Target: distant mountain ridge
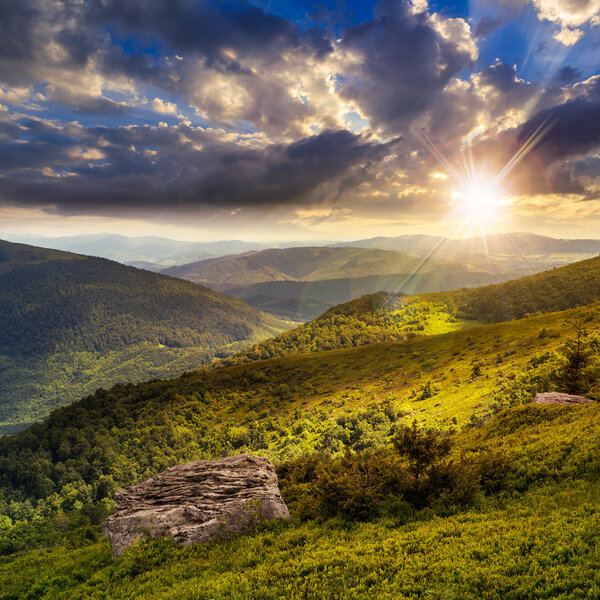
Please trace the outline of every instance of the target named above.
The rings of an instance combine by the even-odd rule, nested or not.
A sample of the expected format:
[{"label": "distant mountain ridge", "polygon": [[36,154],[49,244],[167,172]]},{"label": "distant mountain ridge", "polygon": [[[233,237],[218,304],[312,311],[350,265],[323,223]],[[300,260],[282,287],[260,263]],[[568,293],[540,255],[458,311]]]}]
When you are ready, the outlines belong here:
[{"label": "distant mountain ridge", "polygon": [[449,260],[463,259],[476,256],[499,260],[511,257],[520,258],[526,256],[547,256],[559,254],[592,255],[600,254],[600,240],[590,239],[560,239],[523,232],[515,233],[495,234],[464,239],[456,239],[420,234],[410,234],[394,237],[379,237],[333,244],[337,247],[378,248],[392,250],[415,256],[426,257],[431,253],[435,261],[437,253]]},{"label": "distant mountain ridge", "polygon": [[[580,241],[569,246],[558,240],[525,234],[520,242],[511,236],[490,236],[486,256],[478,254],[483,239],[451,240],[429,236],[402,236],[398,238],[375,238],[364,243],[378,244],[387,239],[390,245],[401,245],[406,253],[372,247],[309,247],[263,250],[199,261],[166,269],[164,273],[199,283],[242,299],[259,308],[277,315],[309,321],[319,315],[323,308],[346,302],[363,295],[381,291],[410,294],[449,290],[498,283],[576,260],[589,255],[570,254],[566,255],[530,254],[559,248],[594,250],[593,241]],[[529,254],[523,255],[515,250],[520,246]]]},{"label": "distant mountain ridge", "polygon": [[148,263],[148,266],[155,265],[160,269],[172,265],[186,263],[205,258],[245,252],[252,250],[263,248],[262,244],[237,240],[209,242],[200,242],[182,241],[153,236],[132,237],[114,234],[82,234],[73,236],[52,237],[23,235],[10,236],[11,241],[86,255],[106,258],[124,263]]},{"label": "distant mountain ridge", "polygon": [[376,249],[314,247],[298,247],[285,249],[270,249],[211,259],[165,269],[163,273],[208,285],[214,289],[223,290],[273,281],[315,281],[358,277],[405,272],[410,272],[420,264],[420,260],[396,252]]},{"label": "distant mountain ridge", "polygon": [[135,381],[161,376],[171,376],[207,363],[216,355],[227,355],[247,344],[266,338],[289,327],[288,323],[264,314],[242,302],[193,283],[125,266],[113,261],[0,241],[0,303],[3,318],[0,322],[0,423],[34,420],[44,416],[52,409],[103,386],[123,381]]},{"label": "distant mountain ridge", "polygon": [[468,266],[453,263],[443,264],[430,261],[423,263],[422,259],[393,251],[365,248],[302,247],[282,249],[271,249],[205,260],[166,269],[163,273],[197,282],[241,299],[260,309],[276,315],[299,320],[310,320],[333,306],[375,291],[383,291],[413,293],[454,289],[459,287],[482,285],[505,280],[508,276],[482,271],[474,271]]}]

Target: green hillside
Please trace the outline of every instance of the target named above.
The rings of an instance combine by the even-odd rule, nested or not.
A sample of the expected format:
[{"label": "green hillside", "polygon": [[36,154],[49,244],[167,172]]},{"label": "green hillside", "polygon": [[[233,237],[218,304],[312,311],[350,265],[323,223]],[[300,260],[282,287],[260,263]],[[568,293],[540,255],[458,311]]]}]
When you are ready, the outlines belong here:
[{"label": "green hillside", "polygon": [[519,279],[474,289],[465,289],[447,293],[433,294],[426,297],[433,300],[450,303],[457,315],[470,319],[478,319],[488,322],[498,322],[521,318],[531,315],[566,309],[587,304],[600,298],[600,256]]},{"label": "green hillside", "polygon": [[356,450],[372,450],[386,443],[399,424],[415,421],[440,431],[478,425],[501,409],[532,400],[534,393],[561,387],[559,373],[564,363],[560,347],[574,336],[572,322],[584,321],[586,343],[596,356],[590,365],[585,393],[600,398],[598,383],[600,336],[600,303],[596,305],[503,324],[495,324],[397,343],[380,343],[364,347],[300,355],[219,369],[206,369],[172,380],[126,385],[103,390],[75,404],[55,411],[47,420],[13,436],[0,439],[0,509],[0,514],[35,517],[77,502],[98,502],[111,495],[113,490],[151,476],[169,466],[189,460],[252,451],[283,461],[314,452],[340,453],[346,445]]},{"label": "green hillside", "polygon": [[207,363],[217,354],[225,355],[284,330],[289,324],[266,315],[240,301],[191,283],[125,266],[111,261],[0,241],[0,299],[3,317],[0,323],[0,424],[21,423],[44,418],[54,407],[66,404],[96,389],[122,381],[137,381],[154,377],[172,376]]},{"label": "green hillside", "polygon": [[[0,441],[0,589],[6,598],[190,598],[428,598],[588,598],[597,596],[600,471],[599,404],[561,407],[532,404],[535,393],[554,390],[578,392],[600,401],[600,302],[506,322],[484,324],[456,319],[455,307],[449,299],[381,294],[364,297],[329,311],[310,342],[293,333],[296,345],[273,347],[274,358],[198,370],[175,379],[114,386],[53,412],[47,420]],[[291,523],[269,523],[253,534],[185,550],[164,540],[145,542],[115,561],[98,527],[111,509],[113,492],[181,462],[235,454],[246,451],[270,457],[277,465],[282,492],[292,514]],[[592,286],[595,261],[558,274]],[[529,281],[512,293],[529,290]],[[583,294],[569,300],[578,305]]]},{"label": "green hillside", "polygon": [[223,361],[225,365],[303,352],[311,352],[357,346],[384,341],[401,341],[415,336],[431,335],[474,326],[484,322],[490,323],[514,320],[528,316],[563,310],[592,303],[600,299],[600,256],[530,276],[498,284],[475,288],[410,296],[380,292],[366,296],[332,308],[312,321],[264,342]]},{"label": "green hillside", "polygon": [[[109,544],[89,525],[63,533],[67,542],[51,549],[34,550],[6,556],[0,564],[0,587],[5,599],[139,599],[324,598],[367,600],[374,598],[487,598],[499,600],[525,598],[595,598],[600,591],[597,580],[600,515],[597,499],[600,487],[599,405],[560,407],[527,404],[502,411],[482,427],[441,438],[451,449],[451,457],[435,468],[459,468],[460,478],[434,484],[445,491],[434,495],[425,507],[401,498],[373,501],[373,488],[360,483],[357,472],[352,472],[355,499],[369,498],[370,518],[335,517],[326,519],[303,515],[297,488],[310,487],[313,476],[305,470],[302,484],[295,483],[294,469],[315,464],[304,461],[279,465],[280,484],[292,513],[292,521],[267,523],[255,533],[185,549],[164,540],[143,542],[118,559],[111,558]],[[387,445],[383,453],[346,455],[345,461],[361,461],[363,477],[373,477],[379,470],[369,470],[374,461],[394,460],[395,472],[404,473],[407,465],[394,459],[394,450]],[[325,494],[343,498],[345,488],[329,485]],[[479,479],[472,479],[472,465],[479,465]],[[423,476],[421,481],[433,482],[432,474]],[[87,520],[97,518],[91,510]]]}]

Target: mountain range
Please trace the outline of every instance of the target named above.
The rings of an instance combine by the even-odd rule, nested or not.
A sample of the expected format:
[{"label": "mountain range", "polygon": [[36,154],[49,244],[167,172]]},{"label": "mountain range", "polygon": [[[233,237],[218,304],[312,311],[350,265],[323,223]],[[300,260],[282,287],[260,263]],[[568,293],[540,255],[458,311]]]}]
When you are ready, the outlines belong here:
[{"label": "mountain range", "polygon": [[53,249],[61,250],[85,255],[106,258],[130,265],[157,271],[172,265],[181,264],[205,258],[249,251],[264,248],[261,244],[236,240],[211,242],[196,242],[175,240],[154,236],[131,237],[122,235],[104,233],[106,234],[82,234],[71,236],[52,237],[33,235],[3,235],[7,240]]},{"label": "mountain range", "polygon": [[[476,264],[487,264],[492,263],[514,265],[513,261],[524,261],[526,257],[533,264],[557,266],[559,262],[573,262],[573,257],[593,256],[600,253],[600,240],[592,239],[560,239],[528,233],[514,233],[494,234],[464,239],[454,239],[438,236],[411,234],[394,237],[379,237],[333,244],[340,247],[375,248],[393,250],[415,256],[438,258],[442,255],[447,260],[468,260]],[[524,269],[526,264],[516,264]]]},{"label": "mountain range", "polygon": [[489,267],[493,263],[497,268],[506,267],[529,274],[533,269],[541,270],[542,266],[555,266],[600,253],[600,241],[593,239],[559,239],[527,233],[499,234],[462,239],[457,239],[421,234],[410,234],[394,237],[382,237],[340,242],[331,241],[251,242],[238,240],[201,242],[195,241],[183,241],[154,236],[135,237],[106,233],[53,237],[34,235],[2,233],[0,237],[10,241],[87,255],[107,258],[142,268],[158,271],[172,266],[190,263],[201,260],[273,248],[311,247],[337,247],[370,248],[395,251],[411,256],[422,258],[430,256],[435,260],[471,262]]},{"label": "mountain range", "polygon": [[190,280],[245,300],[249,304],[278,316],[299,320],[310,320],[334,305],[377,291],[416,293],[451,290],[463,287],[473,287],[500,282],[563,265],[600,253],[600,242],[593,240],[559,240],[531,234],[509,234],[460,240],[421,235],[407,235],[396,238],[376,238],[329,247],[311,247],[262,250],[198,261],[165,269],[164,273]]}]

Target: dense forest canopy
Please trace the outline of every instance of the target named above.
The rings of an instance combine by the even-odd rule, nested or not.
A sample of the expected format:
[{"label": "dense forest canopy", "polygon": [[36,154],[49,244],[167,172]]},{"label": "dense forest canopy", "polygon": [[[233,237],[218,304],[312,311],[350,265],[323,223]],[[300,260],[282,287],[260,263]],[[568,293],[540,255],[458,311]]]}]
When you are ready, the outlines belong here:
[{"label": "dense forest canopy", "polygon": [[[193,283],[125,266],[109,260],[88,257],[0,241],[0,299],[3,317],[0,323],[0,354],[1,384],[0,421],[40,418],[35,405],[51,398],[51,405],[63,404],[92,390],[86,385],[92,381],[97,388],[117,382],[172,375],[207,363],[217,354],[228,354],[243,346],[282,331],[289,324],[264,314],[242,302]],[[140,357],[138,365],[131,365],[136,355],[135,348]],[[125,372],[118,363],[131,363]],[[17,411],[12,410],[16,403],[21,406]]]}]

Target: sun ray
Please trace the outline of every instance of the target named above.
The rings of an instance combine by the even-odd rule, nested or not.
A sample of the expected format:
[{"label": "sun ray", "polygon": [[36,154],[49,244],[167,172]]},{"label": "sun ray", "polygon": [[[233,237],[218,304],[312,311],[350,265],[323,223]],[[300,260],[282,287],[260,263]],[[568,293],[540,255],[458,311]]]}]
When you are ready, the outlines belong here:
[{"label": "sun ray", "polygon": [[496,176],[492,182],[492,184],[500,184],[518,163],[534,149],[548,132],[557,120],[555,119],[550,122],[550,115],[541,123],[509,160],[507,163]]},{"label": "sun ray", "polygon": [[457,180],[462,181],[463,179],[459,172],[455,169],[442,152],[423,130],[417,127],[413,127],[412,130],[421,139],[425,146],[429,149]]},{"label": "sun ray", "polygon": [[451,234],[461,225],[464,223],[464,220],[454,222],[447,231],[435,245],[426,256],[405,279],[399,287],[397,291],[403,291],[412,278],[418,274],[421,270],[431,259],[434,255],[448,239]]}]

